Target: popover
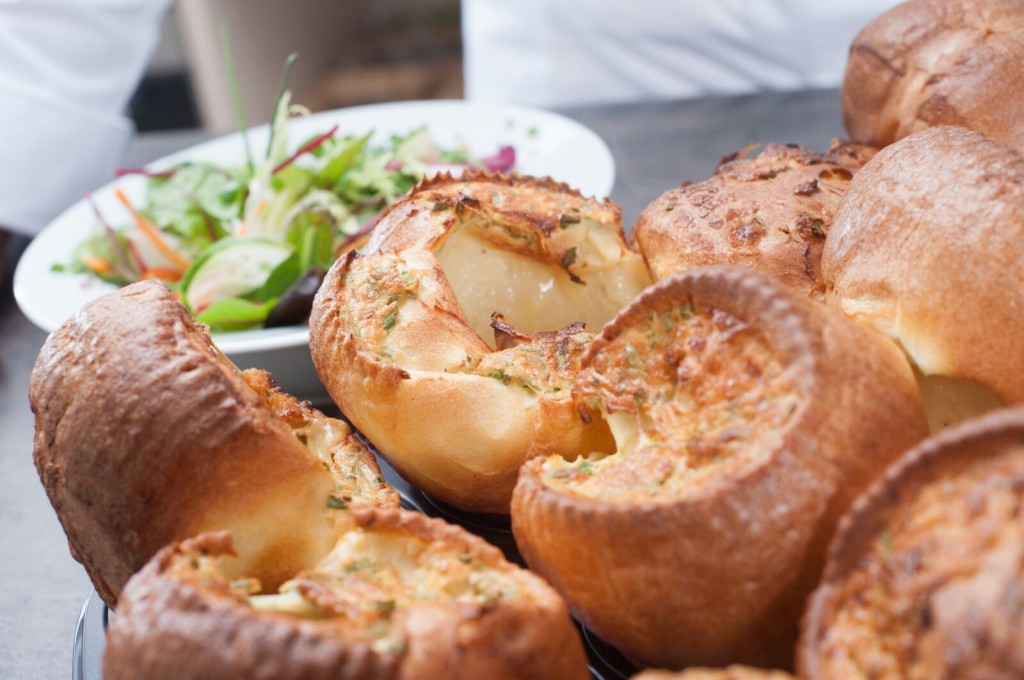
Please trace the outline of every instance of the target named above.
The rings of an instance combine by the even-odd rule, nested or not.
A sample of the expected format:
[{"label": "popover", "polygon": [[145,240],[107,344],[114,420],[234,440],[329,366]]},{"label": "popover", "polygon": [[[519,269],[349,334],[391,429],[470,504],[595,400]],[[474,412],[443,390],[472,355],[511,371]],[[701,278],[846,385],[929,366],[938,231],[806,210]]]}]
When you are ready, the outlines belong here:
[{"label": "popover", "polygon": [[130,285],[87,304],[46,340],[30,377],[30,397],[36,428],[33,459],[68,539],[71,552],[85,567],[101,597],[113,606],[124,583],[164,545],[209,530],[230,529],[246,562],[226,563],[228,573],[244,572],[274,586],[327,553],[336,541],[338,508],[351,502],[398,505],[398,494],[383,482],[376,462],[343,421],[328,418],[276,389],[268,375],[259,371],[240,372],[215,348],[205,327],[193,321],[168,287],[153,280]]},{"label": "popover", "polygon": [[639,664],[677,669],[689,665],[745,664],[790,669],[803,603],[820,578],[826,547],[841,514],[886,465],[928,433],[911,367],[894,343],[793,291],[765,273],[738,267],[694,269],[662,281],[645,291],[610,323],[588,349],[573,393],[584,412],[606,418],[617,442],[616,453],[530,459],[522,468],[512,501],[512,528],[526,563],[565,596],[575,617]]},{"label": "popover", "polygon": [[924,442],[900,461],[858,501],[843,520],[829,554],[823,582],[810,601],[797,658],[803,675],[811,680],[839,678],[907,679],[956,678],[1012,679],[1024,676],[1024,409],[1017,406],[974,419]]},{"label": "popover", "polygon": [[446,175],[424,182],[384,212],[365,253],[340,258],[329,272],[315,300],[310,323],[312,357],[322,381],[341,410],[407,480],[430,495],[463,510],[505,514],[520,464],[532,456],[611,449],[611,436],[598,418],[589,425],[580,420],[571,394],[580,356],[592,337],[582,329],[597,330],[651,281],[641,257],[625,243],[618,206],[587,198],[553,180],[471,173],[458,179]]},{"label": "popover", "polygon": [[464,530],[410,511],[363,506],[344,511],[354,518],[333,549],[318,565],[307,567],[285,583],[278,593],[264,591],[251,579],[227,579],[219,567],[232,550],[229,533],[208,534],[165,548],[126,586],[116,615],[110,622],[103,672],[106,680],[189,678],[303,680],[349,678],[354,680],[464,678],[583,680],[589,677],[581,641],[562,601],[543,580],[506,561],[499,550]]},{"label": "popover", "polygon": [[846,129],[854,140],[880,148],[925,128],[940,125],[967,126],[993,139],[1019,149],[1024,148],[1024,15],[1019,0],[909,0],[876,17],[853,39],[840,95]]},{"label": "popover", "polygon": [[734,264],[755,268],[772,274],[797,291],[816,299],[824,294],[819,270],[822,249],[840,201],[854,173],[875,153],[873,148],[834,141],[827,154],[794,145],[770,144],[754,156],[745,151],[726,157],[711,178],[667,191],[642,210],[632,235],[656,279],[699,266]]},{"label": "popover", "polygon": [[932,422],[937,428],[1000,405],[1024,400],[1024,355],[1019,348],[1024,332],[1024,250],[1024,155],[966,128],[944,126],[922,130],[880,151],[854,178],[839,209],[824,248],[822,266],[827,301],[858,321],[870,326],[900,344],[922,374],[938,385],[923,384]]}]

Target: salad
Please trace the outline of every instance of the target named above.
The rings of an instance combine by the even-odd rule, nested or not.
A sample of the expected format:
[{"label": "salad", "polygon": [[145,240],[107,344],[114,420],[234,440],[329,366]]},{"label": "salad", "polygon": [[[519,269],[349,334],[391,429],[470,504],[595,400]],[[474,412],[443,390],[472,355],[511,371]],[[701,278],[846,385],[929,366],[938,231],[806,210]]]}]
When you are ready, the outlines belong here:
[{"label": "salad", "polygon": [[331,128],[291,148],[288,137],[288,119],[310,113],[290,102],[290,93],[283,90],[276,104],[265,155],[235,168],[200,162],[185,162],[163,171],[125,170],[146,175],[145,205],[134,205],[121,190],[114,193],[133,218],[130,224],[112,225],[93,203],[97,224],[95,235],[80,244],[70,265],[54,267],[87,274],[120,286],[146,278],[162,278],[172,287],[195,318],[219,331],[304,323],[324,273],[341,253],[359,245],[372,229],[379,212],[427,176],[444,171],[456,173],[470,168],[504,173],[515,166],[515,149],[505,145],[491,157],[473,158],[465,148],[442,149],[424,127],[379,144],[371,143],[373,131],[356,136]]}]

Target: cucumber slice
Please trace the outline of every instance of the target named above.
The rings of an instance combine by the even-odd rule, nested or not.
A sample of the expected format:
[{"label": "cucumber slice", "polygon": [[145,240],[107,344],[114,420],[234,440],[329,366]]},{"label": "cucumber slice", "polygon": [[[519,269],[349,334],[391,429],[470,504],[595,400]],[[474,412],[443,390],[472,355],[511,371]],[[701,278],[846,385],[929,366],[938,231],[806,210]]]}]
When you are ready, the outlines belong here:
[{"label": "cucumber slice", "polygon": [[209,305],[196,319],[216,330],[239,330],[264,326],[269,311],[277,305],[277,298],[261,303],[233,297],[218,300]]},{"label": "cucumber slice", "polygon": [[181,280],[181,298],[194,316],[201,313],[213,303],[228,298],[245,298],[258,302],[264,302],[278,296],[300,276],[297,256],[290,244],[252,237],[239,237],[220,240],[210,245],[199,254]]}]

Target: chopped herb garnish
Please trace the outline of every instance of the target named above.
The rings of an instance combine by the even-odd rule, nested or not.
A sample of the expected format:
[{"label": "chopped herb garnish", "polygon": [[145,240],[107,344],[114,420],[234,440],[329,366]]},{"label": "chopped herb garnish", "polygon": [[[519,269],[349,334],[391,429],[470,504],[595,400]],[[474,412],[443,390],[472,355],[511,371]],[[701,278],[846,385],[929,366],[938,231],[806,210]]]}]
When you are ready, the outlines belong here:
[{"label": "chopped herb garnish", "polygon": [[579,471],[587,475],[593,475],[595,471],[594,466],[588,461],[583,461],[578,467]]},{"label": "chopped herb garnish", "polygon": [[502,369],[495,369],[488,375],[491,377],[501,381],[502,383],[508,385],[511,381],[511,377],[506,374]]},{"label": "chopped herb garnish", "polygon": [[398,310],[396,309],[388,313],[384,318],[382,324],[385,331],[388,332],[393,329],[396,324],[397,320],[397,316]]},{"label": "chopped herb garnish", "polygon": [[371,607],[377,611],[387,613],[394,611],[396,604],[395,600],[391,599],[389,600],[376,601],[371,603]]},{"label": "chopped herb garnish", "polygon": [[559,219],[559,225],[561,229],[565,229],[574,224],[577,224],[581,222],[581,216],[576,212],[571,213],[563,213]]},{"label": "chopped herb garnish", "polygon": [[329,496],[327,502],[327,507],[333,509],[339,509],[343,510],[348,508],[348,504],[344,501],[334,496]]},{"label": "chopped herb garnish", "polygon": [[575,260],[577,255],[577,251],[576,247],[570,247],[565,253],[561,261],[561,264],[564,269],[568,269]]}]

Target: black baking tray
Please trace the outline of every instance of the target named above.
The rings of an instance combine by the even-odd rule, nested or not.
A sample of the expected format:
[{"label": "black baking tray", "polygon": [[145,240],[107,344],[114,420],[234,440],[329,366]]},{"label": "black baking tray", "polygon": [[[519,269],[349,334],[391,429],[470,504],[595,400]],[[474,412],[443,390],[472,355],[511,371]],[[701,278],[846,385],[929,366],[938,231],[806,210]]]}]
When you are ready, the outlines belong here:
[{"label": "black baking tray", "polygon": [[[400,493],[403,508],[417,511],[432,517],[439,517],[463,527],[501,549],[510,561],[525,567],[524,561],[518,551],[511,531],[509,518],[505,516],[464,512],[431,497],[407,483],[385,460],[377,456],[384,479]],[[87,599],[78,622],[74,640],[72,668],[72,680],[102,680],[102,658],[108,620],[113,615],[97,593],[93,592]],[[596,680],[626,680],[640,670],[612,647],[584,627],[579,625],[592,677]]]}]

